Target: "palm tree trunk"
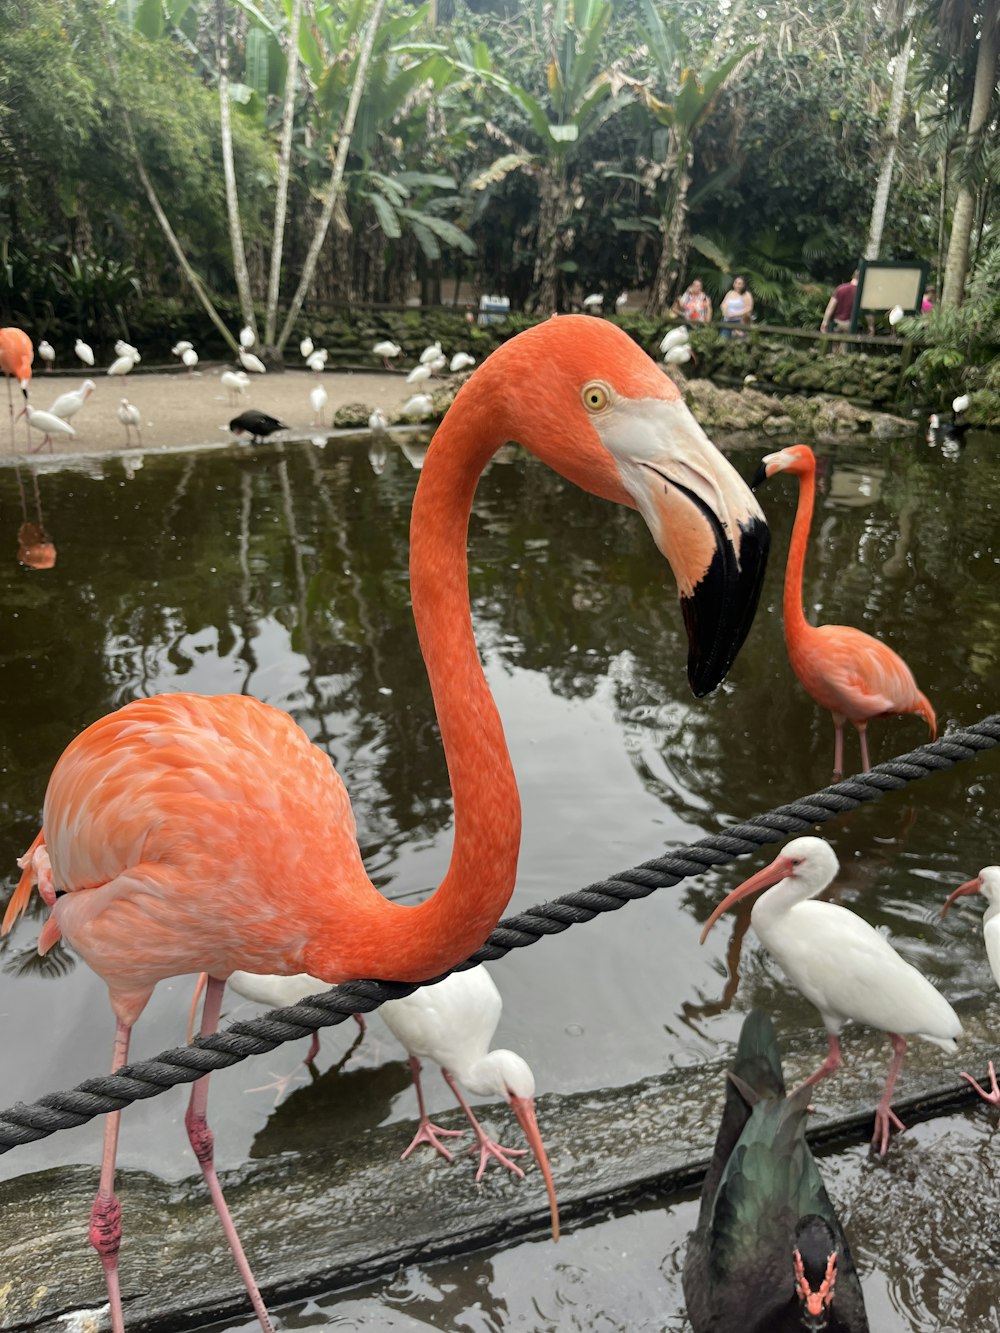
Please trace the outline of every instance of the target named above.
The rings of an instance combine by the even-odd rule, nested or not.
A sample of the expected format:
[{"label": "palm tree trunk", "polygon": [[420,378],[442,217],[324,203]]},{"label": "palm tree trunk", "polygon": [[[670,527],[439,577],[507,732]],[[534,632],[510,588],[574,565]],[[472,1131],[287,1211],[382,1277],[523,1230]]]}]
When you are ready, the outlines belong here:
[{"label": "palm tree trunk", "polygon": [[216,24],[221,143],[227,211],[234,271],[242,318],[257,333],[241,224],[233,153],[228,70],[228,42],[225,26],[226,0],[216,0]]},{"label": "palm tree trunk", "polygon": [[[971,144],[981,132],[987,120],[996,83],[1000,28],[998,24],[998,0],[984,0],[972,102],[967,133],[967,142]],[[941,301],[942,307],[957,307],[962,303],[969,262],[969,250],[975,211],[975,195],[963,185],[959,190],[954,210]]]},{"label": "palm tree trunk", "polygon": [[672,183],[660,222],[662,245],[655,277],[648,296],[645,311],[648,316],[658,317],[668,308],[676,292],[679,280],[684,275],[689,247],[687,232],[687,198],[691,180],[692,156],[689,144],[680,142],[672,127],[669,132],[665,171],[671,175]]},{"label": "palm tree trunk", "polygon": [[[890,190],[903,107],[910,54],[910,43],[908,35],[905,43],[896,56],[890,102],[887,114],[884,134],[885,148],[877,182],[868,236],[864,251],[864,259],[876,260],[880,251]],[[908,26],[912,16],[912,10],[908,7],[902,18],[902,27]]]},{"label": "palm tree trunk", "polygon": [[385,1],[376,0],[356,69],[355,79],[341,130],[336,157],[327,189],[321,214],[303,266],[303,270],[276,346],[279,354],[287,343],[312,281],[318,258],[335,208],[342,183],[350,142]]},{"label": "palm tree trunk", "polygon": [[266,308],[264,341],[267,346],[272,345],[276,330],[283,245],[287,207],[295,101],[298,85],[299,58],[298,53],[302,0],[293,0],[289,34],[288,57],[282,123],[282,135],[279,155],[272,245]]},{"label": "palm tree trunk", "polygon": [[534,309],[545,314],[557,311],[559,267],[562,258],[561,229],[568,212],[567,192],[561,164],[549,164],[540,171],[538,179],[539,195],[539,212],[536,245],[536,255],[532,283],[535,294]]}]

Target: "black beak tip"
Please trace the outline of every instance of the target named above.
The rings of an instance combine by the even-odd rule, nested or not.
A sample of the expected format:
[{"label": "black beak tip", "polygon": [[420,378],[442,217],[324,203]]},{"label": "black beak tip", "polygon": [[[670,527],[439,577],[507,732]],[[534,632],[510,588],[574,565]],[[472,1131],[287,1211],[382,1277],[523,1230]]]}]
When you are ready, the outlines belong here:
[{"label": "black beak tip", "polygon": [[732,544],[720,535],[715,557],[693,596],[682,599],[682,612],[689,639],[688,680],[693,693],[698,699],[712,692],[725,678],[748,634],[758,605],[769,551],[770,535],[766,523],[754,517],[741,531],[739,563]]},{"label": "black beak tip", "polygon": [[750,482],[750,490],[756,492],[762,484],[766,481],[768,476],[765,463],[761,462],[757,467]]}]

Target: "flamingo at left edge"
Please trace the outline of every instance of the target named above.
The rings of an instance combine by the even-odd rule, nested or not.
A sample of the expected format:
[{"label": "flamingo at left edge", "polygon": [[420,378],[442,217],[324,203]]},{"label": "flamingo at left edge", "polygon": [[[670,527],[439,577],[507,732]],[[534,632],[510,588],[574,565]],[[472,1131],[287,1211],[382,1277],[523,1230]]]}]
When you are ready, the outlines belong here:
[{"label": "flamingo at left edge", "polygon": [[[2,921],[7,932],[28,904],[34,883],[50,911],[38,943],[42,953],[62,936],[107,984],[116,1023],[112,1069],[127,1063],[130,1034],[159,980],[208,971],[201,1032],[209,1035],[218,1024],[226,978],[235,970],[288,975],[306,972],[329,984],[369,976],[421,982],[438,976],[471,955],[487,938],[513,892],[520,839],[520,801],[503,729],[479,660],[471,622],[467,554],[468,521],[478,477],[497,448],[516,439],[576,485],[641,513],[677,580],[689,642],[688,677],[695,695],[706,695],[724,678],[752,623],[766,563],[767,528],[754,495],[694,421],[671,380],[619,327],[583,316],[560,316],[521,333],[499,347],[463,385],[430,445],[412,506],[410,566],[412,605],[452,783],[455,842],[441,887],[418,906],[389,903],[373,885],[361,860],[348,793],[329,761],[287,714],[247,696],[162,695],[136,701],[95,722],[73,740],[56,763],[45,795],[43,827],[21,862],[24,871]],[[107,1115],[99,1191],[91,1214],[90,1236],[104,1267],[114,1333],[125,1330],[118,1266],[122,1214],[114,1185],[120,1112]],[[215,1175],[205,1076],[194,1085],[186,1119],[188,1133],[262,1330],[273,1327]]]}]

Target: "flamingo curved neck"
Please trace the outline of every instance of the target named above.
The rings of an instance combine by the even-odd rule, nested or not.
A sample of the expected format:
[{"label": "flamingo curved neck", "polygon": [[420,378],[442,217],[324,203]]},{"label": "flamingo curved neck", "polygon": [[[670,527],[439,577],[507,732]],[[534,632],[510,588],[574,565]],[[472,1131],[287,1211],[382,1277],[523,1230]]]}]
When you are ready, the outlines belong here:
[{"label": "flamingo curved neck", "polygon": [[[481,666],[472,627],[468,580],[467,545],[468,524],[475,488],[483,468],[502,442],[476,394],[467,393],[463,413],[451,412],[439,428],[428,451],[415,496],[411,521],[410,577],[413,612],[445,751],[454,802],[454,846],[448,870],[434,895],[416,906],[390,903],[376,891],[367,896],[361,920],[348,926],[350,938],[345,940],[343,920],[330,921],[328,946],[321,938],[308,950],[308,972],[342,980],[347,959],[350,976],[411,981],[430,980],[470,955],[482,945],[509,900],[515,883],[521,826],[520,798],[500,718]],[[391,977],[386,974],[386,959],[392,959]]]},{"label": "flamingo curved neck", "polygon": [[798,474],[799,484],[798,500],[786,568],[783,597],[783,616],[786,639],[793,635],[801,637],[813,628],[806,619],[803,607],[803,581],[805,557],[814,509],[815,493],[815,473],[811,470]]}]

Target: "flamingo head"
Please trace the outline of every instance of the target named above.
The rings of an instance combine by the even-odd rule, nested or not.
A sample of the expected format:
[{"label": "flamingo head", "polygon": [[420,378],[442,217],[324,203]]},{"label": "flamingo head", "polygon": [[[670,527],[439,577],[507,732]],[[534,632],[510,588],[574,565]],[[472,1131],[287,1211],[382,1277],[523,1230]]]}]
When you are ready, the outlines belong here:
[{"label": "flamingo head", "polygon": [[699,940],[704,942],[713,924],[729,907],[761,890],[787,880],[793,887],[795,900],[806,899],[822,891],[832,880],[839,869],[837,858],[831,846],[822,838],[807,836],[790,841],[771,864],[740,884],[717,905],[705,925]]},{"label": "flamingo head", "polygon": [[806,445],[794,445],[767,455],[762,459],[755,472],[751,482],[751,489],[755,491],[769,478],[780,472],[787,472],[797,475],[815,474],[816,460],[811,448]]},{"label": "flamingo head", "polygon": [[[582,316],[557,316],[505,343],[473,374],[455,400],[470,396],[469,408],[488,419],[489,452],[499,440],[516,440],[581,488],[639,511],[675,575],[689,642],[688,677],[695,695],[706,695],[723,680],[749,630],[756,608],[766,564],[769,536],[762,510],[737,472],[709,440],[687,408],[677,387],[625,332],[611,323]],[[475,397],[486,391],[486,405]]]},{"label": "flamingo head", "polygon": [[982,869],[979,875],[956,888],[947,898],[942,908],[941,917],[945,916],[951,906],[959,897],[978,893],[982,893],[993,907],[1000,907],[1000,866],[989,866]]},{"label": "flamingo head", "polygon": [[795,1282],[795,1291],[802,1327],[812,1333],[819,1333],[827,1328],[834,1298],[837,1275],[837,1240],[824,1219],[815,1214],[802,1218],[796,1229],[795,1246],[792,1257]]}]

